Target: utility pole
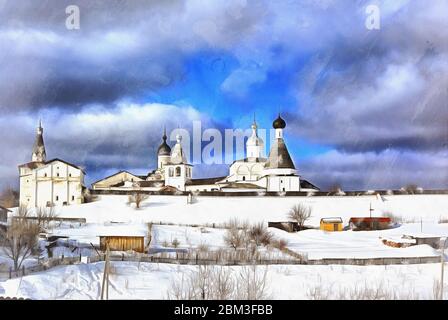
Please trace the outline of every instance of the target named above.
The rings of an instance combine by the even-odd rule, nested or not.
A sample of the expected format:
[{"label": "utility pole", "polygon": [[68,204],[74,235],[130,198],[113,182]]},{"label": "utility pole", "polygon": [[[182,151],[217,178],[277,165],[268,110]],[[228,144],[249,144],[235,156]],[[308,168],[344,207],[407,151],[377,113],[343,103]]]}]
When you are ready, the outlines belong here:
[{"label": "utility pole", "polygon": [[445,262],[444,251],[446,244],[447,238],[445,237],[440,240],[440,243],[442,247],[441,252],[441,275],[440,296],[440,300],[443,300],[444,286],[444,266]]},{"label": "utility pole", "polygon": [[110,243],[106,242],[106,246],[105,263],[104,269],[103,276],[101,291],[101,300],[104,300],[104,293],[106,293],[106,300],[108,300],[109,279],[109,252],[110,252],[109,248],[109,244]]}]

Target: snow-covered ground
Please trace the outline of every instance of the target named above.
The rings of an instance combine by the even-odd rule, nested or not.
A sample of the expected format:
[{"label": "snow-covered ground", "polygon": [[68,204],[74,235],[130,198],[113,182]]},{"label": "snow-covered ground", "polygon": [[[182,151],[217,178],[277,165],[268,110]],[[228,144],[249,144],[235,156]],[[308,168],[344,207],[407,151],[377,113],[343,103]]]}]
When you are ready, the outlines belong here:
[{"label": "snow-covered ground", "polygon": [[237,218],[253,222],[264,221],[286,221],[288,212],[292,206],[298,203],[302,203],[312,208],[312,217],[308,223],[318,226],[320,218],[339,216],[347,223],[349,218],[355,216],[369,216],[369,207],[371,202],[374,215],[378,216],[387,211],[411,221],[420,222],[420,218],[426,222],[437,221],[442,217],[448,218],[448,195],[405,195],[383,196],[385,201],[379,200],[376,196],[342,197],[204,197],[198,197],[195,204],[187,204],[187,196],[151,196],[142,205],[142,209],[136,210],[127,204],[127,197],[116,195],[102,195],[99,201],[85,204],[62,207],[57,210],[59,217],[87,218],[87,222],[94,222],[101,223],[109,221],[124,222],[142,222],[157,221],[191,224],[208,224],[225,222],[231,218]]},{"label": "snow-covered ground", "polygon": [[[407,248],[395,248],[384,245],[381,240],[383,238],[393,238],[397,239],[406,234],[419,234],[420,228],[420,224],[412,223],[414,224],[405,224],[397,228],[387,230],[375,231],[355,231],[333,232],[326,232],[319,230],[307,230],[295,233],[288,233],[284,231],[272,228],[269,229],[275,236],[287,240],[288,244],[288,248],[299,253],[306,253],[309,259],[334,258],[373,258],[396,257],[428,257],[441,255],[438,251],[427,245],[412,246]],[[431,234],[443,236],[448,236],[448,224],[439,224],[427,223],[423,226],[425,231]]]},{"label": "snow-covered ground", "polygon": [[[339,292],[364,288],[374,289],[379,287],[388,292],[396,294],[402,298],[434,299],[433,288],[435,279],[439,279],[440,269],[440,264],[419,265],[361,266],[309,266],[303,265],[287,266],[277,265],[268,267],[268,285],[271,299],[311,299],[313,289],[322,289],[325,298],[337,298]],[[20,296],[35,299],[99,299],[104,264],[102,263],[61,266],[44,272],[6,281],[0,284],[3,288],[3,294],[9,296]],[[112,268],[110,278],[109,299],[165,299],[172,282],[195,269],[195,266],[125,262],[112,262]],[[241,267],[223,267],[230,268],[237,273]],[[265,267],[258,267],[258,272],[263,272]]]},{"label": "snow-covered ground", "polygon": [[[362,231],[326,232],[314,229],[291,234],[271,227],[271,232],[278,238],[286,239],[290,250],[307,254],[309,259],[332,258],[411,257],[436,256],[441,253],[426,245],[398,248],[388,247],[381,242],[382,238],[397,239],[406,234],[425,234],[448,236],[448,224],[439,224],[439,219],[448,219],[448,195],[412,195],[340,197],[199,197],[195,204],[187,204],[186,196],[152,196],[142,204],[142,208],[138,210],[127,204],[127,196],[104,195],[96,202],[57,208],[58,217],[77,218],[86,218],[87,224],[65,222],[53,228],[52,233],[56,235],[69,236],[75,247],[79,246],[91,251],[90,244],[98,245],[100,235],[148,235],[148,222],[153,222],[151,247],[159,248],[172,244],[175,238],[179,243],[179,248],[193,248],[204,245],[214,250],[224,247],[224,229],[212,228],[213,223],[218,226],[234,218],[249,222],[288,221],[287,213],[294,204],[302,203],[312,208],[312,218],[306,223],[317,228],[322,217],[341,217],[346,225],[350,217],[369,216],[369,206],[373,207],[373,216],[380,216],[387,212],[404,220],[400,227],[381,231]],[[379,284],[406,292],[412,290],[422,298],[431,298],[434,280],[440,267],[437,263],[424,265],[368,266],[313,266],[309,265],[269,266],[272,296],[277,299],[307,299],[307,292],[320,283],[337,287],[352,289],[360,284]],[[57,267],[44,272],[0,283],[0,294],[4,290],[7,295],[19,295],[39,299],[98,299],[103,263]],[[111,298],[164,298],[172,279],[182,273],[192,270],[193,266],[123,262],[114,262],[114,273],[111,277]],[[10,263],[0,250],[0,264],[7,267]],[[60,248],[66,256],[73,250],[69,248]],[[192,227],[179,224],[198,224],[207,226]],[[26,264],[36,263],[33,259],[26,260]],[[225,267],[236,269],[240,267]]]},{"label": "snow-covered ground", "polygon": [[[410,248],[394,248],[386,246],[381,242],[381,238],[399,238],[405,234],[427,233],[442,236],[448,236],[448,224],[438,224],[439,218],[448,217],[448,195],[403,195],[385,196],[383,200],[375,196],[347,197],[199,197],[196,203],[187,205],[186,196],[152,196],[144,202],[141,209],[137,210],[127,204],[127,196],[102,196],[98,202],[60,208],[58,214],[62,217],[77,217],[86,218],[88,223],[80,228],[63,227],[54,230],[54,234],[65,235],[80,242],[98,244],[98,235],[115,234],[144,235],[147,230],[147,222],[164,222],[192,224],[221,224],[233,218],[251,222],[286,221],[288,212],[294,204],[303,203],[312,208],[312,218],[306,223],[318,228],[321,217],[341,216],[346,224],[351,216],[368,216],[370,204],[375,209],[373,216],[379,216],[386,212],[391,212],[394,216],[401,217],[406,221],[415,221],[419,223],[405,223],[394,229],[379,231],[354,232],[350,231],[333,233],[311,230],[291,234],[273,228],[269,228],[277,237],[287,239],[289,249],[307,254],[310,259],[327,258],[409,257],[433,256],[439,254],[429,246],[414,246]],[[223,237],[225,231],[217,228],[196,228],[173,225],[153,225],[153,246],[161,246],[177,239],[182,247],[195,247],[204,244],[212,248],[224,247]]]}]

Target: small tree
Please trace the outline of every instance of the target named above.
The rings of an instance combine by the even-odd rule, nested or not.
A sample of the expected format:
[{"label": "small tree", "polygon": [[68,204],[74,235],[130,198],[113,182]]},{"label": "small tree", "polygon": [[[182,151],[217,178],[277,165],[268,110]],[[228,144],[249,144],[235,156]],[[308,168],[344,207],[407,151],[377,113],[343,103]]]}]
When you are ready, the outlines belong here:
[{"label": "small tree", "polygon": [[228,245],[236,250],[238,248],[243,247],[247,240],[246,231],[244,230],[240,230],[235,227],[233,227],[229,229],[228,228],[224,236],[224,242]]},{"label": "small tree", "polygon": [[251,240],[253,240],[257,246],[262,245],[260,244],[266,245],[270,244],[271,241],[273,237],[272,235],[264,225],[263,223],[258,223],[251,226],[248,233]]},{"label": "small tree", "polygon": [[256,265],[252,265],[250,266],[245,266],[241,268],[237,281],[236,296],[235,298],[239,300],[260,300],[269,299],[267,277],[268,273],[268,269],[267,265],[262,273],[257,271],[258,269]]},{"label": "small tree", "polygon": [[2,231],[3,249],[7,257],[9,257],[13,262],[15,271],[19,270],[24,260],[33,254],[33,250],[37,248],[38,240],[38,235],[40,231],[40,227],[37,223],[27,219],[29,211],[25,206],[20,206],[17,211],[17,215],[13,219],[11,224],[6,231]]},{"label": "small tree", "polygon": [[138,209],[140,208],[141,203],[145,200],[149,198],[149,195],[145,194],[139,190],[128,196],[128,203],[130,204],[135,203],[135,208]]},{"label": "small tree", "polygon": [[290,219],[298,223],[299,229],[299,230],[303,230],[305,222],[311,217],[311,208],[300,203],[292,207],[288,215],[289,219]]}]

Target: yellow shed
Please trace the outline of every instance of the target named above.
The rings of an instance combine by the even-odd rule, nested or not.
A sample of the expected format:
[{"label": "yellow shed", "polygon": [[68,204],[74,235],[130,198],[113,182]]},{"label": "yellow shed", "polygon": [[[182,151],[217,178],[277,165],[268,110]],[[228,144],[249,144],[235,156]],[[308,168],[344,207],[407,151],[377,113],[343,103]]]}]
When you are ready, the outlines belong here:
[{"label": "yellow shed", "polygon": [[100,236],[100,250],[106,251],[106,243],[109,243],[109,247],[111,251],[126,251],[131,250],[142,253],[144,252],[144,236]]},{"label": "yellow shed", "polygon": [[320,230],[328,231],[332,232],[333,231],[342,231],[343,229],[343,223],[342,218],[338,217],[332,217],[328,218],[322,218],[320,221]]}]

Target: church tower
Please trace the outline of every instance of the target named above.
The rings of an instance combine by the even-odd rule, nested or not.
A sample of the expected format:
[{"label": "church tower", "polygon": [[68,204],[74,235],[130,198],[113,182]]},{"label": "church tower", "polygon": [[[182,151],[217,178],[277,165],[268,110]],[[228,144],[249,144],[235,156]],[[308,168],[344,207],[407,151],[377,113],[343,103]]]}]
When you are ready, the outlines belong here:
[{"label": "church tower", "polygon": [[158,169],[162,169],[164,165],[168,164],[170,161],[171,148],[169,146],[166,141],[167,140],[166,129],[167,128],[164,128],[164,132],[162,137],[163,143],[159,146],[158,151]]},{"label": "church tower", "polygon": [[250,160],[255,160],[261,157],[264,145],[264,143],[262,139],[258,137],[257,130],[257,126],[256,121],[254,115],[254,121],[251,127],[252,131],[252,135],[248,138],[246,145],[247,157]]},{"label": "church tower", "polygon": [[169,162],[164,167],[165,181],[165,185],[174,187],[181,191],[185,191],[185,185],[187,181],[191,180],[192,176],[192,165],[188,164],[186,156],[181,144],[182,140],[182,136],[178,134],[176,137],[176,143],[172,149]]},{"label": "church tower", "polygon": [[46,154],[43,136],[43,130],[41,121],[39,121],[39,125],[37,129],[36,139],[34,145],[33,144],[32,157],[32,162],[45,162],[46,160]]},{"label": "church tower", "polygon": [[267,162],[265,163],[264,174],[267,180],[266,190],[270,192],[300,191],[300,177],[298,174],[287,148],[283,136],[283,131],[286,127],[286,123],[279,114],[277,119],[273,123],[273,127],[275,130],[275,138],[272,144]]}]

